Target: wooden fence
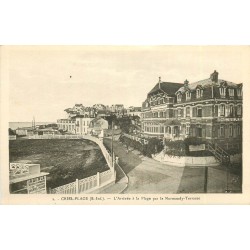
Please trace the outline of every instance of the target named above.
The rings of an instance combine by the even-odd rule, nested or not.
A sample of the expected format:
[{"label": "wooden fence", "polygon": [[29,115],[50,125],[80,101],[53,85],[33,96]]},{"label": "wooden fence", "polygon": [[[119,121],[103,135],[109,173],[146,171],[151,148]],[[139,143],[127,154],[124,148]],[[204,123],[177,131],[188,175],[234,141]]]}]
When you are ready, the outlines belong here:
[{"label": "wooden fence", "polygon": [[112,172],[111,170],[107,170],[107,171],[100,173],[99,172],[95,175],[80,180],[76,179],[76,181],[50,190],[51,195],[52,194],[79,194],[89,192],[96,189],[103,187],[115,181],[115,177]]}]

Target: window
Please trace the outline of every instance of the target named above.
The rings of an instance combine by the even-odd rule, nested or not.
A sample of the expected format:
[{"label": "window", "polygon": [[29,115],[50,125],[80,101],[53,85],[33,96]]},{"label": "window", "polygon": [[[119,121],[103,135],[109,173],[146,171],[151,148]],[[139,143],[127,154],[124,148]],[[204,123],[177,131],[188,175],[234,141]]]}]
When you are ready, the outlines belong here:
[{"label": "window", "polygon": [[229,115],[231,118],[234,114],[234,109],[233,105],[230,105],[229,108]]},{"label": "window", "polygon": [[196,98],[201,98],[203,95],[203,90],[198,88],[196,91]]},{"label": "window", "polygon": [[224,137],[225,135],[225,130],[224,125],[220,125],[220,137]]},{"label": "window", "polygon": [[242,107],[243,106],[239,105],[237,107],[237,116],[241,116],[242,114]]},{"label": "window", "polygon": [[178,109],[178,117],[181,117],[182,115],[182,109]]},{"label": "window", "polygon": [[189,135],[190,133],[190,125],[188,123],[186,126],[186,135]]},{"label": "window", "polygon": [[225,116],[225,106],[226,105],[222,104],[220,106],[220,116]]},{"label": "window", "polygon": [[229,89],[229,97],[234,97],[234,89]]},{"label": "window", "polygon": [[177,102],[181,102],[182,96],[180,93],[177,95]]},{"label": "window", "polygon": [[191,93],[192,92],[188,91],[186,93],[186,101],[189,101],[191,98]]},{"label": "window", "polygon": [[233,135],[233,125],[231,125],[233,124],[229,125],[229,137],[232,137]]},{"label": "window", "polygon": [[197,107],[193,107],[192,114],[193,117],[197,117]]},{"label": "window", "polygon": [[225,98],[226,94],[226,88],[222,87],[223,88],[219,88],[220,94],[221,97],[224,98]]},{"label": "window", "polygon": [[186,117],[190,117],[190,107],[186,107]]},{"label": "window", "polygon": [[202,107],[197,107],[197,117],[202,117]]}]

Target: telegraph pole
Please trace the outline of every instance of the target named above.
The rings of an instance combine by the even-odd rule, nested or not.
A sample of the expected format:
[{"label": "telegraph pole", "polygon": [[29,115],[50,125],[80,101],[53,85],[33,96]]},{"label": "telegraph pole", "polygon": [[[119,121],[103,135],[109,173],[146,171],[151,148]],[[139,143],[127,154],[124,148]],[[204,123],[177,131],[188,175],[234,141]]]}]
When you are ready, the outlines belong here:
[{"label": "telegraph pole", "polygon": [[205,166],[205,172],[204,185],[204,193],[207,193],[208,179],[208,168],[209,167]]},{"label": "telegraph pole", "polygon": [[111,157],[112,161],[111,164],[112,162],[112,168],[113,166],[113,160],[114,162],[113,155],[113,139],[114,135],[113,130],[113,119],[112,122],[112,126],[111,124],[112,133],[111,146],[111,155],[112,159]]}]

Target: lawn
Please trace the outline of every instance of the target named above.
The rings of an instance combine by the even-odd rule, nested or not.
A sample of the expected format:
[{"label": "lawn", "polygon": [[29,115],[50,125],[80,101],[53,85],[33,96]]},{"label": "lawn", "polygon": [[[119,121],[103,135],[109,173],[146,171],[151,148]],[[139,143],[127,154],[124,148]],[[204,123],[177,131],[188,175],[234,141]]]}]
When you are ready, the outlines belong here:
[{"label": "lawn", "polygon": [[10,162],[36,163],[41,165],[41,171],[50,173],[47,178],[47,188],[53,188],[75,181],[76,179],[80,179],[88,177],[97,173],[105,171],[109,169],[102,153],[98,146],[93,142],[86,140],[71,140],[56,139],[52,140],[15,140],[9,142],[9,152]]}]

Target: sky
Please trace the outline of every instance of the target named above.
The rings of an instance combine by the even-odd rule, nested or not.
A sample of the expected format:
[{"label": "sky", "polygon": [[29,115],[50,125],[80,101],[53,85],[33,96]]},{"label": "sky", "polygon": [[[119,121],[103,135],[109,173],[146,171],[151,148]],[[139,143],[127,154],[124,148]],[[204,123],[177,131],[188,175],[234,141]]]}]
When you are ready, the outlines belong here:
[{"label": "sky", "polygon": [[85,106],[91,106],[98,103],[107,105],[118,104],[123,104],[127,107],[132,106],[141,106],[148,93],[158,81],[159,75],[163,81],[183,83],[186,78],[190,83],[208,78],[215,69],[219,72],[219,78],[237,83],[246,84],[249,80],[250,61],[249,56],[249,47],[243,46],[118,46],[9,46],[5,48],[8,56],[9,88],[9,121],[14,122],[23,122],[32,121],[33,115],[38,122],[54,122],[58,119],[66,117],[65,109],[73,106],[77,103],[81,103]]}]

